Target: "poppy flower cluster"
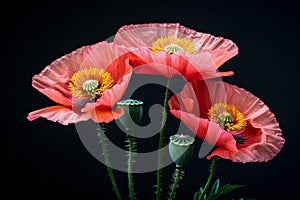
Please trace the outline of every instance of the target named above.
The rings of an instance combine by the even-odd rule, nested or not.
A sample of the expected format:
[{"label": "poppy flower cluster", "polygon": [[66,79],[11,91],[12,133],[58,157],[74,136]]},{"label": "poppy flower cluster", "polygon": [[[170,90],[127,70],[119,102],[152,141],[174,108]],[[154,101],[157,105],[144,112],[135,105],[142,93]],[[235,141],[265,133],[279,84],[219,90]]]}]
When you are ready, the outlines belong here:
[{"label": "poppy flower cluster", "polygon": [[125,25],[119,29],[111,43],[105,41],[82,47],[56,60],[46,67],[40,74],[33,76],[32,86],[57,104],[52,106],[31,112],[27,118],[31,121],[41,117],[66,125],[83,121],[91,120],[98,123],[108,123],[125,115],[122,107],[113,108],[122,99],[133,73],[138,74],[160,75],[170,79],[177,75],[183,78],[186,82],[181,91],[166,99],[170,113],[188,127],[195,137],[204,141],[214,147],[207,157],[209,159],[216,157],[242,163],[253,162],[265,162],[271,160],[279,153],[285,142],[280,128],[275,116],[264,102],[248,91],[239,87],[222,81],[222,77],[235,75],[233,71],[219,71],[224,63],[238,54],[238,47],[234,42],[228,39],[196,31],[177,23],[152,23],[148,24],[141,24]]}]

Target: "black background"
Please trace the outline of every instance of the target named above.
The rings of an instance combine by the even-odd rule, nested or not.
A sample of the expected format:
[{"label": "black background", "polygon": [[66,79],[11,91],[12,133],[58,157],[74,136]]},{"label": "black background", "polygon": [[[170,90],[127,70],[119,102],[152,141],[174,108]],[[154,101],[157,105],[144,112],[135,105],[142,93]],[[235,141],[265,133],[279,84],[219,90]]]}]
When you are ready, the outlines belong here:
[{"label": "black background", "polygon": [[[6,199],[19,199],[23,198],[40,199],[70,199],[78,197],[82,199],[114,199],[114,194],[105,170],[105,166],[88,153],[77,134],[74,125],[65,126],[42,119],[30,122],[26,119],[28,112],[54,104],[31,86],[31,78],[52,61],[80,47],[101,41],[115,34],[121,26],[128,24],[159,22],[177,22],[192,29],[231,39],[239,46],[239,54],[221,67],[220,71],[235,70],[235,76],[225,78],[224,81],[243,87],[262,99],[276,115],[286,142],[281,152],[272,160],[266,163],[253,163],[241,164],[223,160],[218,162],[216,174],[223,184],[228,183],[244,184],[243,188],[233,193],[228,199],[244,197],[255,199],[285,199],[298,194],[298,184],[293,182],[299,179],[298,165],[299,159],[299,86],[298,82],[299,60],[299,6],[287,1],[267,3],[241,3],[196,1],[168,2],[140,1],[136,3],[127,1],[122,3],[111,1],[99,2],[77,1],[51,1],[18,3],[11,0],[5,7],[1,6],[1,80],[2,120],[2,155],[1,195],[10,195]],[[208,161],[196,157],[187,165],[185,177],[180,183],[177,199],[191,199],[195,191],[204,184],[208,175]],[[154,199],[155,174],[135,174],[137,199]],[[122,195],[128,197],[126,173],[116,172]],[[174,165],[164,169],[164,185],[163,198],[167,197],[168,186]],[[163,89],[162,92],[151,91],[158,99],[163,100]],[[125,140],[121,136],[119,140]]]}]

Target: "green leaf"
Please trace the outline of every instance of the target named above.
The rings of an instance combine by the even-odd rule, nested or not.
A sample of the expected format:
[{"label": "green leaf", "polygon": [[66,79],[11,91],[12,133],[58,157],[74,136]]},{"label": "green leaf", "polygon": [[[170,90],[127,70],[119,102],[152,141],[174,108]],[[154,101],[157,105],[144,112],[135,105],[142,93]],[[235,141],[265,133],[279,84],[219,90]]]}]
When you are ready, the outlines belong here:
[{"label": "green leaf", "polygon": [[203,190],[203,188],[201,186],[199,190],[199,195],[197,196],[200,196],[202,194]]},{"label": "green leaf", "polygon": [[218,178],[214,183],[212,187],[210,195],[214,195],[213,196],[217,194],[219,188],[220,182],[220,181]]},{"label": "green leaf", "polygon": [[220,181],[221,180],[217,179],[212,186],[211,191],[207,199],[208,200],[214,200],[215,198],[214,197],[217,193],[220,185]]},{"label": "green leaf", "polygon": [[[203,191],[203,189],[201,186],[198,193],[198,197],[197,200],[198,200],[201,195]],[[204,193],[203,199],[200,200],[206,200],[207,199],[207,195],[205,194]]]},{"label": "green leaf", "polygon": [[220,188],[216,194],[215,193],[214,199],[216,199],[227,194],[232,191],[237,189],[243,187],[242,185],[238,185],[226,184],[226,185]]},{"label": "green leaf", "polygon": [[198,200],[198,193],[197,191],[194,195],[194,200]]}]

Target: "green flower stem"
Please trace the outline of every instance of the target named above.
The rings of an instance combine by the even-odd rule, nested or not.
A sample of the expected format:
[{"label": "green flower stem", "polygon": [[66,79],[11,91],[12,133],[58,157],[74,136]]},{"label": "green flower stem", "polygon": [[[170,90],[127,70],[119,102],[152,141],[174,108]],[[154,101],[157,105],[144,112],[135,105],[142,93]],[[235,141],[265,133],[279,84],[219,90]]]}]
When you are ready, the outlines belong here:
[{"label": "green flower stem", "polygon": [[208,189],[209,188],[214,176],[215,172],[217,157],[218,156],[214,156],[212,159],[211,169],[210,170],[210,174],[205,186],[201,194],[198,199],[199,200],[203,200],[204,196],[206,193]]},{"label": "green flower stem", "polygon": [[104,133],[104,131],[100,123],[99,125],[98,134],[102,148],[103,153],[104,157],[105,164],[107,167],[107,169],[108,175],[112,184],[113,188],[114,191],[117,198],[117,200],[122,200],[117,184],[112,170],[111,165],[107,151],[105,140]]},{"label": "green flower stem", "polygon": [[182,167],[178,167],[176,166],[175,174],[175,178],[173,184],[170,195],[169,200],[173,200],[175,195],[175,192],[181,176],[182,174],[182,169],[183,171]]},{"label": "green flower stem", "polygon": [[156,196],[156,200],[160,200],[161,194],[161,166],[162,154],[162,150],[164,135],[165,127],[165,123],[167,119],[167,113],[169,96],[170,90],[169,92],[170,83],[170,79],[168,79],[165,94],[164,105],[164,109],[162,115],[162,122],[160,130],[159,143],[158,152],[158,156],[157,173],[157,187]]},{"label": "green flower stem", "polygon": [[134,194],[133,180],[132,173],[132,168],[133,154],[134,146],[133,141],[133,137],[131,135],[127,135],[128,140],[129,144],[129,149],[128,166],[128,183],[130,196],[130,200],[134,200],[135,199]]}]

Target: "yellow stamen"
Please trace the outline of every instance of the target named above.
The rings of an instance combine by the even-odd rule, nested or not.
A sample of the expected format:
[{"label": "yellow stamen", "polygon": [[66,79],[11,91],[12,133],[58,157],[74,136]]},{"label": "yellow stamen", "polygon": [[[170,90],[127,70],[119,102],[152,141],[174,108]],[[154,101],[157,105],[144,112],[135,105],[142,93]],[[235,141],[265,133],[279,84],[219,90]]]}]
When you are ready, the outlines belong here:
[{"label": "yellow stamen", "polygon": [[217,103],[208,110],[208,119],[211,121],[218,123],[220,127],[229,132],[232,131],[239,131],[245,128],[246,124],[246,122],[243,115],[235,106],[226,104],[224,103]]},{"label": "yellow stamen", "polygon": [[172,54],[179,51],[184,51],[191,54],[195,54],[196,52],[195,47],[191,41],[186,39],[187,38],[174,38],[174,36],[170,36],[168,37],[160,38],[153,43],[152,45],[152,49],[151,49],[153,53],[158,53],[162,51],[165,51],[171,54]]},{"label": "yellow stamen", "polygon": [[87,69],[84,69],[79,71],[72,76],[68,85],[70,92],[73,96],[78,98],[87,97],[93,100],[100,97],[105,90],[113,88],[112,87],[114,82],[112,78],[110,73],[105,71],[106,70],[95,68],[91,68]]}]

